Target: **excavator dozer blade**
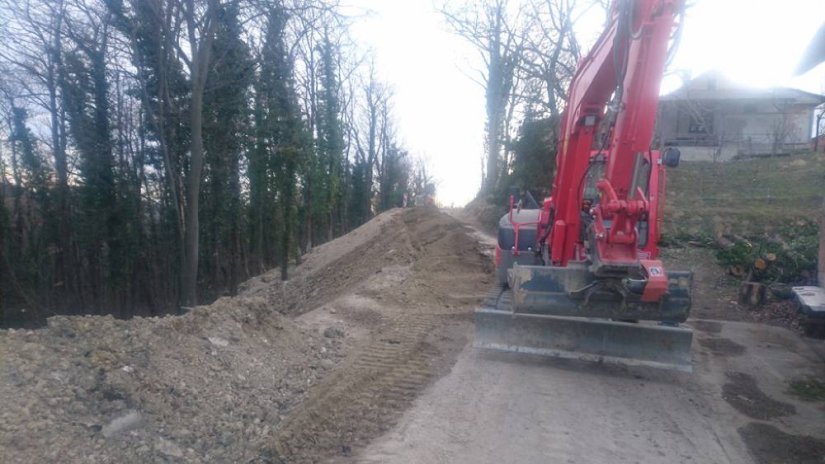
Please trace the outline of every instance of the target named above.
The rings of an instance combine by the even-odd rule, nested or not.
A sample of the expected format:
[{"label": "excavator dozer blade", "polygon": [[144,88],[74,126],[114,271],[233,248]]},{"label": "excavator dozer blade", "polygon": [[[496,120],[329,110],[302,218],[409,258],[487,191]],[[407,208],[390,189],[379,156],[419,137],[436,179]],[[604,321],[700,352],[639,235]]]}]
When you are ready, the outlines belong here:
[{"label": "excavator dozer blade", "polygon": [[474,345],[481,348],[549,356],[563,358],[637,366],[645,366],[691,372],[690,349],[693,335],[690,329],[645,323],[631,323],[599,319],[520,313],[486,307],[475,312],[476,335]]}]

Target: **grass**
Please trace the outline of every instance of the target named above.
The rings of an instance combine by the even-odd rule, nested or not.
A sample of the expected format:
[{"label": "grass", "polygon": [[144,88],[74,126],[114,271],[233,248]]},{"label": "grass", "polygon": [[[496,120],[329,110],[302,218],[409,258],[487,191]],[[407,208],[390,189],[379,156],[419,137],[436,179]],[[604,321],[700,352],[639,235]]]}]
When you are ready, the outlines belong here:
[{"label": "grass", "polygon": [[789,393],[808,401],[825,401],[825,383],[819,381],[813,378],[808,378],[803,380],[794,380],[789,383]]},{"label": "grass", "polygon": [[726,162],[683,162],[678,168],[668,170],[665,232],[672,234],[688,233],[694,235],[716,235],[723,233],[750,234],[770,231],[793,224],[797,221],[815,218],[821,212],[825,181],[825,154],[807,154]]}]

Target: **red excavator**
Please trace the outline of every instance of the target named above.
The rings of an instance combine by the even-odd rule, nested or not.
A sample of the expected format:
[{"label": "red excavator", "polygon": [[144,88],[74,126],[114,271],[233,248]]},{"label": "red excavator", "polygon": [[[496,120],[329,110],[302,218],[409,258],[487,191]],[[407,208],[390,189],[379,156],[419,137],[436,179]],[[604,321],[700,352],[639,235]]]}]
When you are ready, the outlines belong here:
[{"label": "red excavator", "polygon": [[581,60],[570,86],[567,106],[561,122],[555,177],[550,195],[540,206],[527,194],[523,199],[516,191],[510,196],[509,212],[500,220],[495,260],[500,287],[476,313],[476,346],[487,348],[606,362],[690,370],[692,331],[678,325],[689,317],[692,273],[666,270],[657,255],[665,191],[665,168],[678,166],[680,153],[674,146],[651,151],[660,84],[670,52],[677,42],[684,15],[684,0],[616,0],[611,9],[611,20],[589,54]]}]

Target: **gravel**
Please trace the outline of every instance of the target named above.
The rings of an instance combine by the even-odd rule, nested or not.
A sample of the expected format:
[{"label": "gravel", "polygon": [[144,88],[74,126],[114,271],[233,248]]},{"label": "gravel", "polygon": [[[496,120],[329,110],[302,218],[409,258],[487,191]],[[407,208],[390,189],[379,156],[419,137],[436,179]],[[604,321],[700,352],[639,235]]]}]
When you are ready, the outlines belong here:
[{"label": "gravel", "polygon": [[254,462],[278,423],[335,364],[341,342],[301,328],[261,297],[223,298],[209,306],[195,308],[185,315],[160,318],[137,318],[127,321],[104,317],[52,317],[47,328],[38,331],[0,330],[0,395],[4,405],[0,412],[0,455],[4,463],[27,462]]}]

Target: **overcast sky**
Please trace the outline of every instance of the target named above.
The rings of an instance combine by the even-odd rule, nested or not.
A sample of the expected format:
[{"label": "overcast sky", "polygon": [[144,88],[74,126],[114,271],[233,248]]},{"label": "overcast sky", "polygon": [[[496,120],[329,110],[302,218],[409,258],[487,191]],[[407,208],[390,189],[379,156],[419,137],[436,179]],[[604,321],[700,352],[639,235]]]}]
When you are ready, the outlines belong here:
[{"label": "overcast sky", "polygon": [[[474,197],[480,185],[484,126],[484,91],[469,78],[479,67],[478,53],[460,38],[450,33],[431,0],[347,0],[354,9],[374,12],[354,25],[355,38],[364,46],[374,50],[379,74],[394,88],[394,110],[403,145],[414,154],[427,159],[438,182],[437,197],[442,204],[463,205]],[[694,5],[688,11],[683,39],[672,66],[689,72],[694,77],[708,70],[718,69],[734,80],[753,86],[791,86],[812,92],[825,93],[825,64],[795,79],[791,74],[805,47],[825,18],[825,0],[689,0]],[[602,24],[596,20],[583,22],[578,33],[588,47],[601,31]],[[662,91],[677,89],[681,80],[675,74],[666,77]]]}]

